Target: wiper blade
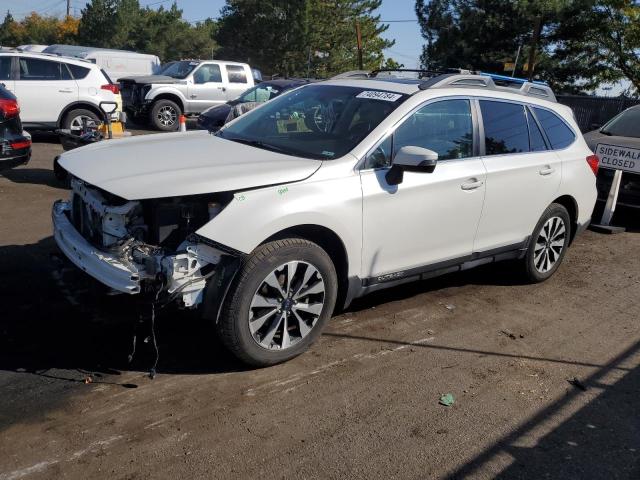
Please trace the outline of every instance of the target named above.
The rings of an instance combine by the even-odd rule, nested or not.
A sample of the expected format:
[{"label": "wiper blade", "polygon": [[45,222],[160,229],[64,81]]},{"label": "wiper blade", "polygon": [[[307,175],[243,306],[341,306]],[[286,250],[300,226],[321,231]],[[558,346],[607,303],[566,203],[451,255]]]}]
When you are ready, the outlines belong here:
[{"label": "wiper blade", "polygon": [[276,152],[285,153],[290,153],[286,149],[273,145],[257,140],[251,140],[247,139],[235,138],[223,137],[229,140],[234,141],[258,148],[260,148]]}]

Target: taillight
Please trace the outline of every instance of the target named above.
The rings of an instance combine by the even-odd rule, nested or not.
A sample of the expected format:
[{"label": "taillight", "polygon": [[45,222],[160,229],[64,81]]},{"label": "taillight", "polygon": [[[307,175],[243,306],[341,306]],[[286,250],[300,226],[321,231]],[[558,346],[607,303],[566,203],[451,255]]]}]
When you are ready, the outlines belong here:
[{"label": "taillight", "polygon": [[32,142],[30,142],[32,141],[27,139],[25,140],[18,141],[10,144],[11,148],[15,150],[18,150],[30,147]]},{"label": "taillight", "polygon": [[101,88],[102,89],[110,91],[114,94],[118,94],[120,93],[120,89],[118,85],[116,84],[104,84],[106,85],[102,85]]},{"label": "taillight", "polygon": [[586,160],[595,175],[597,175],[599,167],[599,158],[595,155],[591,155],[586,158]]},{"label": "taillight", "polygon": [[0,99],[0,109],[3,113],[5,118],[16,117],[20,112],[19,106],[17,101],[13,99]]}]

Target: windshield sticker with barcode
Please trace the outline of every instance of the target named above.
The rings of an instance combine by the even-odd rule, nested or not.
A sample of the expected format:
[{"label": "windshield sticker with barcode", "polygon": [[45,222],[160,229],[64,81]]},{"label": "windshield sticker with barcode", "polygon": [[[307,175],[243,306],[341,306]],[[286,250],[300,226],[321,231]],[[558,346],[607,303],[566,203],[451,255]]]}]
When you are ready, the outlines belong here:
[{"label": "windshield sticker with barcode", "polygon": [[390,102],[394,102],[403,96],[400,94],[395,93],[380,91],[363,91],[356,96],[356,98],[364,98],[368,99],[381,100]]}]

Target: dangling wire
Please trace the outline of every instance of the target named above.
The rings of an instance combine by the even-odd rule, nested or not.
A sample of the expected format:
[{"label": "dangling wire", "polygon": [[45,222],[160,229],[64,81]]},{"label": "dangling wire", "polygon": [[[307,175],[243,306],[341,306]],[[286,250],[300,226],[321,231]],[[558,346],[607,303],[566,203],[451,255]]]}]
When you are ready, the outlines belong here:
[{"label": "dangling wire", "polygon": [[152,341],[154,349],[155,357],[153,365],[149,372],[149,377],[154,380],[156,373],[156,369],[159,359],[159,350],[157,345],[155,329],[155,307],[158,302],[159,296],[164,286],[162,282],[160,286],[157,290],[156,294],[155,299],[151,304],[151,315],[150,319],[151,327],[151,333]]}]

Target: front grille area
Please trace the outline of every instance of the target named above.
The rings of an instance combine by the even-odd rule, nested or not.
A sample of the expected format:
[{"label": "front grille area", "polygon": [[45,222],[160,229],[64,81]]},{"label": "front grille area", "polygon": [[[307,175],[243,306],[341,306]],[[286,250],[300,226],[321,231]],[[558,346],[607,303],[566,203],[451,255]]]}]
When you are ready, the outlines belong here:
[{"label": "front grille area", "polygon": [[123,108],[130,107],[139,107],[143,103],[144,99],[144,86],[138,84],[134,82],[127,81],[123,81],[120,85],[121,91],[121,95],[123,103]]},{"label": "front grille area", "polygon": [[92,209],[83,199],[80,195],[74,193],[72,198],[71,221],[79,233],[88,241],[92,244],[98,247],[103,247],[102,220],[99,214]]}]

